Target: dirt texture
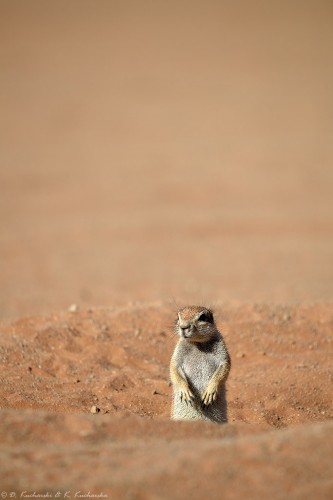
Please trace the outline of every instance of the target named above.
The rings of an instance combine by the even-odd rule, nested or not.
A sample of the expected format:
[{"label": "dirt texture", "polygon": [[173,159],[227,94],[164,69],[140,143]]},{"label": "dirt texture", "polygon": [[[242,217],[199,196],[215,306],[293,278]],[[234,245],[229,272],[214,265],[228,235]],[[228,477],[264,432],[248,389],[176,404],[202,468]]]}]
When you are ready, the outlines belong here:
[{"label": "dirt texture", "polygon": [[241,306],[236,307],[216,306],[218,324],[226,339],[233,362],[228,384],[228,424],[220,425],[201,422],[186,423],[170,422],[171,393],[168,374],[168,364],[176,340],[170,319],[176,315],[170,304],[138,305],[125,308],[95,308],[43,317],[29,317],[1,327],[1,434],[2,450],[0,454],[3,490],[17,494],[38,492],[53,495],[104,494],[114,498],[201,498],[209,488],[211,498],[271,497],[276,498],[329,498],[333,492],[332,465],[333,406],[332,402],[333,304],[295,307]]},{"label": "dirt texture", "polygon": [[[182,0],[31,0],[0,3],[0,498],[214,499],[277,499],[328,500],[333,498],[332,442],[333,312],[333,64],[333,4],[325,0],[266,1]],[[233,367],[227,384],[228,424],[170,422],[171,390],[167,365],[176,342],[174,323],[178,308],[191,304],[211,306],[230,351]]]}]

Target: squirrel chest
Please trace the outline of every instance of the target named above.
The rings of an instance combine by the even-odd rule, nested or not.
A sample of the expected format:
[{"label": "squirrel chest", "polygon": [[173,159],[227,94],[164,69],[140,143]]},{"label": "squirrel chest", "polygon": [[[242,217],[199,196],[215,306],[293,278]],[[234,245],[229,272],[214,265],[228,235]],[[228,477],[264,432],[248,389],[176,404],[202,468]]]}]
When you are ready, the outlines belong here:
[{"label": "squirrel chest", "polygon": [[183,354],[181,362],[181,367],[186,377],[193,387],[201,393],[207,385],[211,377],[222,362],[222,357],[219,356],[218,341],[213,343],[193,344],[185,341],[182,344]]}]

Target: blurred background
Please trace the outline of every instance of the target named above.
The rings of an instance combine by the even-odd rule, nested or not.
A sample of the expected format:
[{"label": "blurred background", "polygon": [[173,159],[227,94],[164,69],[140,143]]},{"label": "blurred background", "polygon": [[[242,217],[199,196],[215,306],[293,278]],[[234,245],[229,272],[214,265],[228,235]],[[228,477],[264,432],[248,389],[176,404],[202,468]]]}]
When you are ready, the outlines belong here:
[{"label": "blurred background", "polygon": [[0,127],[0,317],[6,318],[61,309],[77,302],[80,306],[126,304],[130,301],[173,300],[180,302],[305,302],[333,300],[333,93],[333,4],[330,0],[277,1],[112,0],[0,1]]}]

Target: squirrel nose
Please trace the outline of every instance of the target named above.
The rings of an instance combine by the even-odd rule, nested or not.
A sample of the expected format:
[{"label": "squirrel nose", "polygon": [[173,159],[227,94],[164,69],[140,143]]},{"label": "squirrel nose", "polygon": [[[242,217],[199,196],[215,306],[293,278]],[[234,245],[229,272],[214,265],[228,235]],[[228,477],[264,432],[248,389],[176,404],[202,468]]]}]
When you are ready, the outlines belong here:
[{"label": "squirrel nose", "polygon": [[187,324],[180,325],[180,329],[183,336],[187,336],[185,335],[190,334],[191,330],[191,325]]}]

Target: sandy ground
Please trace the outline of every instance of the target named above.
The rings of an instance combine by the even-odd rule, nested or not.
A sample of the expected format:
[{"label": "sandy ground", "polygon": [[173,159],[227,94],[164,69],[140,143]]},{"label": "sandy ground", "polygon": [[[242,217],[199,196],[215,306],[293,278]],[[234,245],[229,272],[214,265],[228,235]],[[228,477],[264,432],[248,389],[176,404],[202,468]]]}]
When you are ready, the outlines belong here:
[{"label": "sandy ground", "polygon": [[[110,498],[278,498],[333,498],[332,446],[333,162],[333,6],[327,1],[147,1],[30,0],[26,2],[0,2],[0,388],[1,494],[49,494],[53,498],[103,493]],[[176,341],[172,331],[177,308],[190,303],[212,305],[232,355],[232,370],[228,383],[228,425],[170,422],[169,359]],[[67,311],[71,303],[79,305],[76,313]],[[89,412],[94,404],[101,410],[96,415]]]},{"label": "sandy ground", "polygon": [[[175,312],[168,304],[136,305],[122,309],[96,308],[44,317],[29,317],[1,327],[1,452],[2,488],[9,492],[49,492],[53,497],[57,493],[105,494],[113,498],[204,498],[208,488],[211,498],[269,498],[330,498],[333,492],[332,467],[332,396],[333,314],[332,305],[284,307],[245,306],[216,308],[219,324],[230,350],[233,364],[228,383],[228,425],[170,422],[171,390],[168,383],[168,364],[175,340],[170,319]],[[94,405],[100,412],[91,415]]]}]

